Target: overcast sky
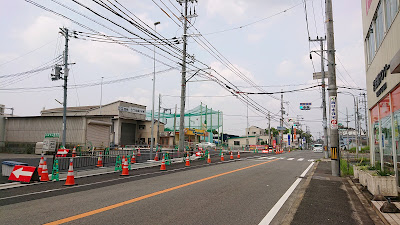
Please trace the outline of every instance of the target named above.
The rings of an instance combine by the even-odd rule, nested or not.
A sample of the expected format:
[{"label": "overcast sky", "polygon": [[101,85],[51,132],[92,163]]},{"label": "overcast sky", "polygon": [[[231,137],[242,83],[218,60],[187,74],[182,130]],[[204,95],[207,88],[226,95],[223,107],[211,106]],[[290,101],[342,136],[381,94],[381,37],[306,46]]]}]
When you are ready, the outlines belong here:
[{"label": "overcast sky", "polygon": [[[195,6],[198,17],[190,20],[194,27],[190,27],[189,32],[193,34],[200,32],[207,41],[241,73],[268,92],[299,89],[317,84],[312,78],[312,72],[320,70],[320,57],[313,53],[314,69],[309,56],[309,50],[319,50],[319,43],[309,43],[303,0],[199,0],[197,4],[190,4],[192,11]],[[40,67],[63,53],[64,39],[59,33],[59,28],[63,27],[77,31],[92,32],[67,19],[23,1],[0,0],[2,4],[0,11],[0,36],[0,76],[20,73]],[[69,85],[75,85],[98,82],[104,77],[104,82],[126,77],[148,74],[153,71],[153,45],[132,45],[130,49],[117,44],[71,39],[69,43],[69,63],[76,63],[70,67]],[[334,0],[333,8],[338,85],[365,88],[365,72],[360,1]],[[62,88],[44,89],[27,89],[37,87],[62,86],[62,81],[50,81],[51,68],[45,71],[14,77],[0,78],[0,103],[14,109],[14,114],[19,116],[38,115],[43,108],[62,107],[55,99],[62,102],[63,98]],[[244,136],[246,124],[246,105],[217,84],[200,77],[195,76],[187,86],[188,101],[186,105],[188,110],[197,106],[201,102],[214,110],[224,111],[224,132]],[[175,0],[118,0],[121,4],[131,11],[137,18],[130,14],[133,19],[139,18],[153,28],[156,21],[161,22],[156,31],[166,38],[182,37],[183,31],[182,25],[173,15],[179,16],[182,8]],[[321,89],[315,88],[310,90],[284,94],[286,113],[285,118],[303,117],[303,131],[307,125],[314,136],[318,137],[322,129]],[[117,83],[103,85],[103,104],[121,100],[144,105],[151,111],[152,93],[152,76],[144,76],[143,78]],[[173,67],[178,68],[156,76],[156,96],[162,95],[162,107],[173,108],[180,103],[181,74],[177,59],[162,51],[166,57],[157,54],[156,70],[160,71]],[[38,4],[70,18],[87,27],[111,36],[121,36],[114,31],[129,37],[134,36],[71,1],[61,1],[68,7],[76,11],[79,15],[60,5],[56,1],[34,0]],[[198,36],[188,37],[188,53],[200,61],[214,69],[243,91],[260,92],[239,77],[202,47]],[[324,0],[310,0],[306,2],[309,34],[311,38],[325,35],[324,20]],[[100,85],[94,86],[68,89],[68,106],[100,105]],[[143,37],[142,32],[90,0],[76,0]],[[280,108],[280,93],[272,96],[265,95],[251,96],[255,101],[273,113],[278,115]],[[346,107],[352,116],[354,112],[353,97],[339,94],[338,104],[339,110],[339,122],[345,123]],[[265,128],[269,125],[264,114],[250,108],[249,113],[249,124]],[[309,111],[299,111],[299,102],[311,102],[313,108]],[[273,119],[271,126],[276,127],[280,121]],[[359,95],[360,91],[350,91],[355,95]],[[173,18],[169,18],[160,7]],[[203,64],[196,63],[200,67],[205,68]],[[352,120],[350,126],[355,126]],[[178,47],[182,49],[182,43]]]}]

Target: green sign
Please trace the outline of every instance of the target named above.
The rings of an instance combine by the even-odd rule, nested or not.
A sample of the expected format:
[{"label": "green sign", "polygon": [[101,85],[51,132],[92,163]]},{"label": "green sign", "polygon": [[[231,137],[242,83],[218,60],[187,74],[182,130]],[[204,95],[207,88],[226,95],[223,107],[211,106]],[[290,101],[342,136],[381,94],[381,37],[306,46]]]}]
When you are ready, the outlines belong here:
[{"label": "green sign", "polygon": [[45,136],[45,138],[59,138],[60,136],[60,134],[58,133],[46,133]]}]

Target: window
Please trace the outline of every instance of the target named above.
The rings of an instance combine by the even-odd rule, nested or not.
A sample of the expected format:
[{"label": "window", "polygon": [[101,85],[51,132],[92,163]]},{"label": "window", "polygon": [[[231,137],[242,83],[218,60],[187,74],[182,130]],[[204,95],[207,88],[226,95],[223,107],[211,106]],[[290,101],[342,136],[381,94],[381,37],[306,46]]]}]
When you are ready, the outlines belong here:
[{"label": "window", "polygon": [[[394,119],[393,123],[394,127],[393,126],[394,132],[394,141],[397,154],[396,153],[397,161],[398,162],[400,162],[400,116],[400,86],[399,86],[392,92],[391,96],[393,115],[393,119]],[[398,170],[400,169],[399,167]]]},{"label": "window", "polygon": [[383,5],[381,4],[379,4],[377,11],[376,19],[375,19],[376,43],[376,48],[380,48],[379,47],[383,40],[385,30],[384,27],[383,7]]},{"label": "window", "polygon": [[381,160],[383,159],[385,169],[389,169],[389,170],[393,171],[393,161],[392,154],[393,156],[392,147],[392,125],[391,121],[390,102],[390,98],[391,97],[387,96],[379,103],[379,112],[381,131],[381,135],[380,139],[381,143],[381,147],[383,151],[381,154]]},{"label": "window", "polygon": [[139,130],[144,130],[145,129],[145,125],[139,125]]},{"label": "window", "polygon": [[375,54],[375,48],[374,31],[372,26],[371,26],[368,33],[367,39],[368,51],[368,56],[367,54],[368,60],[368,64],[371,64]]},{"label": "window", "polygon": [[240,144],[240,141],[234,141],[234,145],[237,146],[241,145]]},{"label": "window", "polygon": [[386,18],[385,16],[386,22],[386,29],[387,31],[390,27],[398,11],[398,0],[385,0],[386,10]]}]

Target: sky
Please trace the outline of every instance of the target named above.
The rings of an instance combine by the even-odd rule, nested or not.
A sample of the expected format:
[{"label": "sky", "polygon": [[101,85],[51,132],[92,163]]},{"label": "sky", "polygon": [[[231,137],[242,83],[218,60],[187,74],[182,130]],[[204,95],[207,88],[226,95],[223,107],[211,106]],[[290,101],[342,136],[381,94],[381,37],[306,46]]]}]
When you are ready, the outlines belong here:
[{"label": "sky", "polygon": [[[321,70],[320,56],[314,53],[310,61],[310,50],[319,50],[319,43],[310,43],[307,39],[325,36],[324,0],[289,0],[200,0],[189,4],[190,12],[196,11],[197,17],[190,19],[187,51],[196,61],[189,64],[188,78],[196,72],[194,66],[203,69],[188,82],[186,110],[194,108],[202,103],[211,109],[222,111],[224,115],[224,133],[244,135],[247,122],[247,104],[239,100],[216,82],[200,76],[203,71],[207,71],[221,80],[228,81],[244,92],[274,92],[295,90],[315,85],[319,82],[312,79],[312,74]],[[62,56],[65,42],[59,31],[63,26],[71,31],[92,33],[97,32],[109,36],[140,37],[150,40],[143,31],[90,0],[76,0],[104,17],[100,17],[75,2],[54,0],[13,1],[1,0],[0,13],[0,34],[2,38],[0,45],[0,104],[13,109],[16,116],[29,116],[40,115],[40,110],[60,107],[63,100],[62,80],[51,81],[53,60]],[[68,81],[68,106],[99,105],[121,100],[143,105],[150,111],[152,106],[152,75],[154,68],[154,45],[132,45],[128,47],[118,44],[72,38],[69,42],[69,54],[70,71]],[[365,88],[364,40],[362,36],[361,1],[334,0],[333,9],[338,86]],[[154,22],[161,22],[156,28],[158,37],[169,39],[176,37],[180,40],[184,32],[182,22],[178,20],[183,8],[176,0],[119,0],[110,2],[119,3],[127,9],[126,14],[154,33]],[[156,73],[156,103],[161,93],[161,107],[173,109],[180,106],[181,70],[181,55],[182,44],[175,44],[176,50],[167,49],[167,45],[156,45],[156,71],[166,71]],[[285,121],[292,118],[300,121],[303,130],[309,129],[315,138],[323,134],[322,124],[321,88],[313,88],[305,91],[297,91],[284,94]],[[272,113],[271,127],[279,126],[280,93],[272,95],[250,95],[259,106]],[[357,96],[362,92],[356,90],[340,89],[338,96],[339,123],[346,124],[346,108],[350,118],[354,117],[354,100],[352,95]],[[249,105],[249,126],[268,127],[266,114],[258,111]],[[299,104],[303,102],[313,103],[310,111],[299,110]],[[48,65],[49,69],[33,73],[19,74]],[[139,77],[114,83],[115,79]],[[213,54],[205,47],[205,43],[212,45]],[[33,5],[38,4],[56,13],[53,13]],[[354,120],[350,119],[349,127],[354,127]],[[99,85],[87,86],[95,83]]]}]

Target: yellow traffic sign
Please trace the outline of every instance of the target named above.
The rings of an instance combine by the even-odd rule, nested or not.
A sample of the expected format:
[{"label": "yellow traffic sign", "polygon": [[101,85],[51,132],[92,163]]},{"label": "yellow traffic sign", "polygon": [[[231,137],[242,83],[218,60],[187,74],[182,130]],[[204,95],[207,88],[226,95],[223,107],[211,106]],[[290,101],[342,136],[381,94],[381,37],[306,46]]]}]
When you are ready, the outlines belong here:
[{"label": "yellow traffic sign", "polygon": [[338,158],[338,151],[337,147],[331,147],[331,159],[333,160],[337,160]]}]

